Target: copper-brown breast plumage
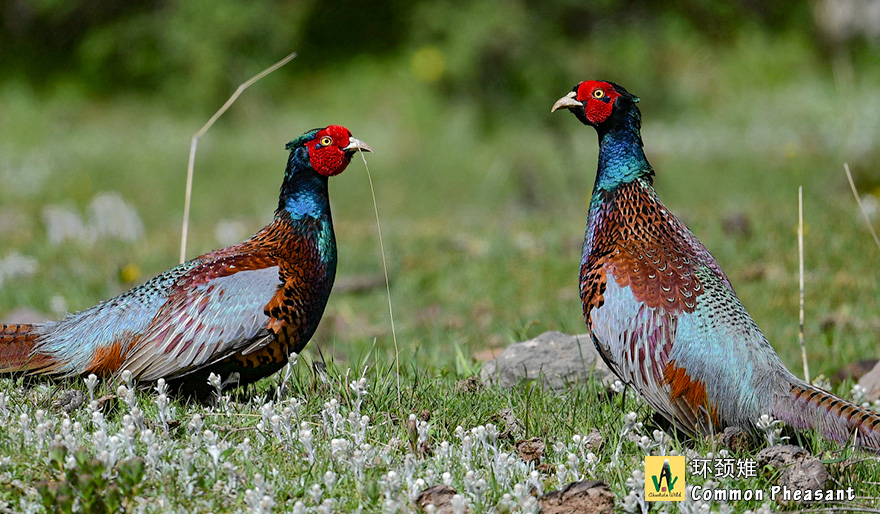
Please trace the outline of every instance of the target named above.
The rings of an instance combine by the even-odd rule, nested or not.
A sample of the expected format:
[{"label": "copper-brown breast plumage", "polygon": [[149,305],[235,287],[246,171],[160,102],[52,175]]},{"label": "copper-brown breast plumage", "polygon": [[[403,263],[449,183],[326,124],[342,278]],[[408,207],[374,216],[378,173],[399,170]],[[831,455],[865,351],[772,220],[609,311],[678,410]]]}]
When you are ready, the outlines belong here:
[{"label": "copper-brown breast plumage", "polygon": [[[319,301],[321,310],[333,280],[327,273],[326,265],[320,257],[319,244],[315,237],[306,237],[289,238],[284,245],[279,245],[275,251],[279,264],[279,271],[281,286],[265,307],[265,312],[270,319],[266,327],[272,331],[287,350],[298,352],[306,343],[314,328],[317,306],[314,302]],[[305,231],[312,234],[317,231]],[[323,295],[322,299],[317,298]]]},{"label": "copper-brown breast plumage", "polygon": [[629,287],[636,298],[650,308],[662,308],[672,313],[692,312],[696,305],[696,299],[702,292],[702,286],[693,272],[698,260],[697,249],[691,248],[691,243],[681,236],[683,225],[657,201],[651,192],[635,182],[623,185],[608,197],[603,206],[599,224],[596,228],[592,248],[581,269],[581,296],[588,325],[590,311],[603,305],[603,295],[608,273],[612,274],[620,287]]}]

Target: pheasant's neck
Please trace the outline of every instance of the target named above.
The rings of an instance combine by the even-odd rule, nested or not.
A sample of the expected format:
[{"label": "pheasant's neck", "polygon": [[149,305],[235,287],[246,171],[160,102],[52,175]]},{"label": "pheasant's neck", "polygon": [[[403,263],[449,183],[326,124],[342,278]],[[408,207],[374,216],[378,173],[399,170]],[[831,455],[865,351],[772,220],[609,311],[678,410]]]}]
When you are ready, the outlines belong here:
[{"label": "pheasant's neck", "polygon": [[652,182],[653,171],[644,154],[642,141],[638,128],[628,123],[623,123],[604,132],[600,132],[598,167],[595,189],[607,192],[612,192],[620,186],[638,180],[646,181],[649,186]]},{"label": "pheasant's neck", "polygon": [[[323,184],[304,184],[305,187],[296,187],[295,183],[292,188],[286,191],[283,186],[279,202],[278,210],[286,212],[292,220],[301,220],[307,218],[319,219],[330,216],[330,208],[328,196],[326,177],[317,177],[313,180],[323,180]],[[289,184],[285,180],[285,185]]]},{"label": "pheasant's neck", "polygon": [[281,189],[278,208],[275,215],[276,221],[282,221],[283,225],[315,242],[320,259],[335,269],[336,255],[336,247],[328,191],[328,177],[318,174],[309,166],[297,165],[296,158],[291,158]]},{"label": "pheasant's neck", "polygon": [[306,161],[307,157],[304,152],[294,151],[290,156],[281,189],[278,208],[279,214],[283,209],[293,221],[307,218],[319,219],[326,216],[329,220],[330,210],[328,188],[328,177],[316,173]]},{"label": "pheasant's neck", "polygon": [[592,250],[595,239],[614,209],[614,199],[622,187],[631,184],[648,189],[653,197],[653,171],[644,154],[641,137],[637,125],[637,119],[630,123],[623,123],[604,131],[599,132],[599,152],[597,176],[589,208],[583,252],[583,261],[585,262]]}]

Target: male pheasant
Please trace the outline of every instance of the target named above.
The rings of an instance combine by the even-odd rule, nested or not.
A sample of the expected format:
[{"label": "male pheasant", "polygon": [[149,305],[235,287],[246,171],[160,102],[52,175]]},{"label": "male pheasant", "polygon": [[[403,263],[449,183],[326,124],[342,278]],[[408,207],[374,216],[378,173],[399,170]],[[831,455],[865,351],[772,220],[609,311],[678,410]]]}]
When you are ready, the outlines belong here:
[{"label": "male pheasant", "polygon": [[653,170],[645,156],[640,132],[641,114],[636,105],[639,99],[612,82],[584,81],[553,105],[551,112],[565,107],[583,123],[595,127],[599,141],[598,171],[590,203],[580,274],[580,292],[584,316],[595,346],[609,367],[670,422],[690,433],[710,434],[731,426],[754,430],[761,414],[769,414],[798,429],[818,428],[824,436],[842,443],[850,439],[860,446],[880,452],[880,415],[832,395],[801,380],[788,371],[734,292],[732,285],[716,261],[694,234],[662,204],[653,187]]},{"label": "male pheasant", "polygon": [[370,146],[355,138],[343,126],[334,125],[309,131],[286,145],[290,152],[273,221],[247,240],[224,249],[213,251],[180,265],[116,297],[56,322],[27,325],[0,325],[0,372],[22,372],[63,376],[95,374],[105,377],[129,369],[137,380],[152,381],[164,378],[185,393],[202,393],[209,373],[217,373],[222,379],[244,385],[274,373],[286,364],[289,354],[300,352],[311,338],[321,318],[335,279],[337,254],[328,195],[328,178],[344,171],[356,151],[372,151]]}]

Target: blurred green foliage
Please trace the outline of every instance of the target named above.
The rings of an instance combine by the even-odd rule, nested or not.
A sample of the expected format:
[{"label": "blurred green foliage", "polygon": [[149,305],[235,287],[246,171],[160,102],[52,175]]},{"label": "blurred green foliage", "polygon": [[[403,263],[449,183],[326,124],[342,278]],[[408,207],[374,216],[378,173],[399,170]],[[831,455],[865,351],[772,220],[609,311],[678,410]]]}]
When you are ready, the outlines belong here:
[{"label": "blurred green foliage", "polygon": [[[544,90],[566,80],[573,65],[589,70],[593,76],[619,74],[620,54],[642,53],[628,64],[660,88],[675,55],[657,55],[668,47],[654,43],[675,39],[693,46],[730,44],[742,30],[753,28],[775,32],[796,31],[814,39],[809,2],[714,2],[698,0],[649,2],[603,0],[599,1],[478,0],[474,1],[433,0],[366,2],[339,0],[333,2],[261,0],[242,2],[235,0],[104,0],[6,0],[3,4],[0,46],[5,63],[0,70],[0,80],[25,80],[45,91],[62,84],[89,96],[134,92],[162,95],[181,107],[214,105],[241,82],[284,54],[297,49],[300,55],[298,65],[278,72],[288,77],[302,77],[333,70],[362,58],[377,59],[407,56],[420,46],[438,49],[444,72],[433,76],[440,92],[476,99],[489,110],[541,97]],[[275,94],[284,87],[277,81]],[[588,44],[593,52],[582,53]]]}]

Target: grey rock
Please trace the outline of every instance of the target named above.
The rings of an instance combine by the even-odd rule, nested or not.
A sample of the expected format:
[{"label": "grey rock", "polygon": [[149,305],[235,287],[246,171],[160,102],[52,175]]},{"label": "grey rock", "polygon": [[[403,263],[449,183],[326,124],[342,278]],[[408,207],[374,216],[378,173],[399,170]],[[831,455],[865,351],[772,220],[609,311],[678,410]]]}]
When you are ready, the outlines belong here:
[{"label": "grey rock", "polygon": [[590,432],[583,437],[583,441],[586,448],[592,451],[598,452],[604,442],[604,438],[599,430],[595,428],[591,428]]},{"label": "grey rock", "polygon": [[821,490],[826,488],[826,484],[830,478],[830,475],[820,460],[810,455],[802,461],[794,464],[787,470],[783,474],[780,478],[780,485],[786,486],[791,489],[808,490],[806,489]]},{"label": "grey rock", "polygon": [[510,345],[496,358],[485,363],[481,372],[481,379],[488,384],[494,384],[503,387],[511,387],[522,380],[540,380],[543,386],[553,389],[562,389],[572,383],[586,380],[591,376],[604,381],[613,380],[614,376],[599,356],[588,334],[574,336],[551,330],[531,340]]},{"label": "grey rock", "polygon": [[866,389],[866,400],[872,402],[880,398],[880,362],[878,362],[871,370],[859,379],[858,384]]},{"label": "grey rock", "polygon": [[805,449],[794,445],[779,445],[775,446],[771,446],[762,450],[755,456],[759,467],[763,469],[763,466],[768,465],[776,469],[784,467],[801,460],[810,455]]}]

